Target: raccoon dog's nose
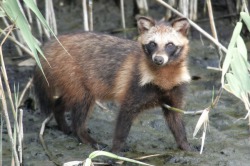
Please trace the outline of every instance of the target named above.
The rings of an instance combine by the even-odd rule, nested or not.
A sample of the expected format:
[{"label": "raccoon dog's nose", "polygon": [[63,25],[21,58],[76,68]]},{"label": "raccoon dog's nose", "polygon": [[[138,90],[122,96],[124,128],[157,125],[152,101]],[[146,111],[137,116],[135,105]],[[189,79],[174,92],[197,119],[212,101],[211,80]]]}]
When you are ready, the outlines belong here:
[{"label": "raccoon dog's nose", "polygon": [[164,58],[160,56],[155,56],[154,59],[154,63],[158,65],[162,65],[164,61]]}]

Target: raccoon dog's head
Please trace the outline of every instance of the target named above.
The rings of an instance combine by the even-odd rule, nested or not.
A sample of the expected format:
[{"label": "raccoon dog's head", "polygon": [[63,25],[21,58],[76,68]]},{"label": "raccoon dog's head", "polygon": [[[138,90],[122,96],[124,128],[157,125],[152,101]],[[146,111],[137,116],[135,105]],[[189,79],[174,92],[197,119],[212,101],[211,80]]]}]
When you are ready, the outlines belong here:
[{"label": "raccoon dog's head", "polygon": [[162,21],[158,22],[148,17],[137,17],[137,23],[140,35],[139,37],[139,41],[142,45],[144,51],[147,57],[154,64],[158,66],[163,66],[169,64],[179,63],[185,60],[188,50],[188,43],[187,34],[189,27],[189,23],[187,19],[183,18],[177,19],[173,21],[168,23]]}]

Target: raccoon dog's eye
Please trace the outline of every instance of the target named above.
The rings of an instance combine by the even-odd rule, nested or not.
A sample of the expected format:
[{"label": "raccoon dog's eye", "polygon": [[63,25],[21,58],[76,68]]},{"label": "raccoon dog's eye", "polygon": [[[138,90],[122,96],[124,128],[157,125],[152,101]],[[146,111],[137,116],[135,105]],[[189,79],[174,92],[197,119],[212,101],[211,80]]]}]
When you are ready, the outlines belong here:
[{"label": "raccoon dog's eye", "polygon": [[148,45],[150,49],[150,50],[154,50],[156,47],[157,46],[155,42],[151,41]]},{"label": "raccoon dog's eye", "polygon": [[171,54],[175,51],[177,47],[172,43],[167,43],[169,44],[166,44],[165,48],[167,53],[170,54]]},{"label": "raccoon dog's eye", "polygon": [[152,56],[152,55],[155,51],[157,47],[157,44],[155,42],[151,41],[152,42],[147,43],[149,44],[143,45],[143,48],[145,52],[148,56]]}]

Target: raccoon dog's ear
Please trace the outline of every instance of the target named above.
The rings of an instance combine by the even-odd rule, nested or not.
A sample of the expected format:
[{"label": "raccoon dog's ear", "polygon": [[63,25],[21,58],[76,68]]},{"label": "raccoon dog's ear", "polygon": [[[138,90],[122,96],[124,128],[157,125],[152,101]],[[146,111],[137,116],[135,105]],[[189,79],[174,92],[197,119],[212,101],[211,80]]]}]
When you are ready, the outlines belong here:
[{"label": "raccoon dog's ear", "polygon": [[155,22],[152,18],[143,16],[140,16],[136,17],[138,29],[140,34],[147,32],[151,27],[155,26]]},{"label": "raccoon dog's ear", "polygon": [[173,20],[171,23],[172,27],[177,31],[181,33],[182,35],[186,36],[188,32],[188,30],[190,26],[188,20],[185,18],[178,18],[180,19]]}]

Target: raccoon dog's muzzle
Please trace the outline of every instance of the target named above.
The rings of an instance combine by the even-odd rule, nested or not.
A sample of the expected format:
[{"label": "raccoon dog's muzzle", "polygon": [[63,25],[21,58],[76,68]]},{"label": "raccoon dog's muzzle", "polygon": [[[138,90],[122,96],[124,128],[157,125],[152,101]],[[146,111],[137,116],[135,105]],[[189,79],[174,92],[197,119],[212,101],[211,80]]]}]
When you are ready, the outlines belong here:
[{"label": "raccoon dog's muzzle", "polygon": [[152,59],[155,64],[160,66],[165,65],[168,61],[169,58],[168,57],[166,54],[162,54],[158,55],[157,54],[153,54]]}]

